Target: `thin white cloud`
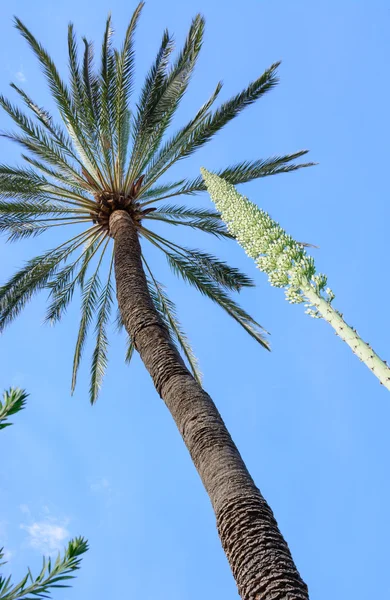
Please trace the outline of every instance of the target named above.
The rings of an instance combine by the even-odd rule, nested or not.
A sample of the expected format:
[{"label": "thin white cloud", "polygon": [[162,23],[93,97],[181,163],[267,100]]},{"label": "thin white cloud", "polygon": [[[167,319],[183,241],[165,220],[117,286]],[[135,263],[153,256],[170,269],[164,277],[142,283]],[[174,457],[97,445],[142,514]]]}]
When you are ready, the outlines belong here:
[{"label": "thin white cloud", "polygon": [[31,513],[30,512],[29,506],[26,504],[21,504],[19,507],[21,512],[26,515],[30,516]]},{"label": "thin white cloud", "polygon": [[20,527],[28,533],[28,543],[32,548],[36,549],[45,554],[50,554],[62,550],[65,544],[65,540],[70,536],[69,532],[66,527],[67,522],[60,522],[53,518],[47,518],[44,520],[34,522],[30,525],[21,524]]},{"label": "thin white cloud", "polygon": [[64,541],[69,537],[69,531],[62,525],[47,521],[41,521],[39,522],[35,522],[31,525],[21,525],[21,528],[28,532],[29,538],[29,545],[34,548],[44,553],[48,554],[62,549],[64,545]]},{"label": "thin white cloud", "polygon": [[25,82],[26,81],[26,77],[23,71],[23,69],[21,69],[15,73],[15,76],[17,80],[21,82]]}]

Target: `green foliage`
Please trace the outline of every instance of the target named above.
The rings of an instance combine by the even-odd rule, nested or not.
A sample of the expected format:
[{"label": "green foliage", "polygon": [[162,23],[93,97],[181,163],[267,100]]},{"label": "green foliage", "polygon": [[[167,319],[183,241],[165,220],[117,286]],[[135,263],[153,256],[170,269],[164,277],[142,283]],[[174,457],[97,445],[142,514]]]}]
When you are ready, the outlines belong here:
[{"label": "green foliage", "polygon": [[[59,588],[66,588],[70,587],[69,581],[75,578],[75,573],[80,567],[82,556],[88,549],[88,543],[83,537],[79,537],[71,539],[64,551],[63,558],[59,554],[54,562],[50,557],[47,559],[43,558],[43,565],[39,574],[34,578],[29,568],[25,577],[17,584],[12,584],[11,577],[5,578],[0,575],[0,600],[32,600],[35,598],[51,598],[51,590]],[[0,561],[4,558],[3,549],[0,549]],[[6,561],[1,561],[0,566],[6,564]]]},{"label": "green foliage", "polygon": [[[195,379],[201,384],[202,378],[196,357],[178,319],[175,305],[168,297],[164,288],[160,283],[156,281],[151,270],[143,257],[144,264],[149,275],[148,285],[150,294],[156,309],[159,314],[162,321],[170,333],[173,341],[182,351],[192,372]],[[126,360],[129,362],[134,346],[130,341]]]},{"label": "green foliage", "polygon": [[26,400],[28,395],[24,390],[17,388],[11,388],[3,393],[3,402],[0,401],[0,430],[13,424],[6,422],[9,417],[24,409],[26,404]]},{"label": "green foliage", "polygon": [[[88,542],[83,537],[76,537],[69,542],[62,558],[59,553],[54,563],[50,557],[47,559],[43,558],[43,565],[39,574],[34,578],[30,570],[18,584],[13,584],[10,575],[7,579],[0,574],[0,600],[32,600],[36,598],[50,598],[50,590],[57,588],[65,588],[70,587],[68,582],[75,577],[75,573],[80,567],[82,556],[88,549]],[[25,408],[28,395],[24,390],[17,388],[11,388],[3,393],[3,402],[0,401],[0,430],[12,424],[4,422],[11,416]],[[0,548],[0,567],[5,565],[3,548]]]},{"label": "green foliage", "polygon": [[[108,359],[109,326],[113,292],[111,276],[101,278],[101,272],[111,261],[113,246],[109,233],[96,216],[101,208],[100,199],[103,193],[131,198],[142,215],[138,234],[164,251],[174,272],[218,304],[261,344],[267,346],[257,324],[228,294],[250,284],[244,275],[204,251],[183,249],[159,236],[152,228],[160,222],[176,226],[184,226],[222,238],[232,238],[217,212],[192,207],[158,202],[177,196],[192,196],[206,189],[200,177],[170,183],[160,179],[176,162],[190,156],[215,136],[222,128],[276,85],[278,63],[274,64],[240,92],[213,109],[223,86],[219,82],[204,104],[190,121],[168,137],[167,131],[188,88],[203,43],[205,20],[200,14],[193,19],[182,48],[174,55],[173,36],[165,30],[156,57],[147,73],[138,99],[133,98],[135,67],[135,34],[144,3],[140,2],[136,8],[119,49],[114,48],[111,16],[107,19],[99,55],[95,60],[92,43],[83,37],[80,49],[73,25],[67,28],[69,79],[64,81],[50,55],[18,17],[14,23],[37,58],[61,118],[61,125],[20,86],[10,84],[22,104],[23,109],[1,95],[0,104],[18,129],[2,135],[22,146],[23,169],[0,164],[0,230],[11,241],[37,236],[57,227],[71,226],[72,238],[58,247],[32,259],[0,289],[0,330],[8,325],[39,290],[49,290],[49,304],[46,320],[54,324],[61,319],[79,288],[81,293],[81,317],[73,364],[72,391],[76,383],[77,374],[89,330],[94,330],[95,338],[91,370],[91,403],[96,400]],[[296,170],[311,164],[295,162],[307,153],[303,152],[243,162],[216,171],[233,184],[246,182],[257,178]],[[150,275],[156,305],[165,317],[166,324],[196,375],[195,362],[184,334],[177,320],[173,304],[156,278]],[[130,339],[127,355],[129,361],[135,348]]]}]

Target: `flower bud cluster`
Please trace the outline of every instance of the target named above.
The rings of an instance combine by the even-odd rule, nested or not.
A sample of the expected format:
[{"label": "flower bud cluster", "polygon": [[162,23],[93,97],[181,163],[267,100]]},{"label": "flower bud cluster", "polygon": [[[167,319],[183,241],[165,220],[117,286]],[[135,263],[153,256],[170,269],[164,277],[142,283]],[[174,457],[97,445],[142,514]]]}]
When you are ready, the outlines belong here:
[{"label": "flower bud cluster", "polygon": [[[297,242],[289,235],[263,210],[243,196],[230,184],[223,179],[202,169],[202,174],[211,197],[227,226],[229,231],[237,240],[243,248],[248,256],[254,259],[259,269],[268,275],[271,286],[285,288],[286,300],[293,304],[305,302],[304,288],[309,286],[313,288],[318,295],[322,294],[327,284],[326,275],[316,274],[313,258],[307,254],[303,246]],[[318,318],[319,314],[313,305],[309,304],[306,313],[313,317]],[[334,297],[333,292],[327,287],[327,300],[330,304]]]}]

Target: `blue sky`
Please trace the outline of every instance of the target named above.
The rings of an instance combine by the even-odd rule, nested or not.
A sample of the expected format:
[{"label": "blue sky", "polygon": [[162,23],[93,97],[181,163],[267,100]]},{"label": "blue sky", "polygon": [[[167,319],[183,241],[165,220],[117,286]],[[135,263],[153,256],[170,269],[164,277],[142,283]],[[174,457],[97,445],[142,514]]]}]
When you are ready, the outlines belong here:
[{"label": "blue sky", "polygon": [[[240,4],[210,0],[148,0],[137,35],[137,86],[151,63],[165,25],[182,41],[192,17],[200,10],[206,16],[207,30],[202,56],[186,100],[182,105],[175,125],[180,126],[208,96],[219,79],[224,81],[223,99],[240,90],[273,62],[282,58],[280,86],[234,121],[207,147],[177,168],[177,172],[196,176],[202,164],[211,170],[235,162],[308,148],[319,167],[252,183],[241,188],[297,238],[321,246],[314,254],[319,270],[327,273],[336,297],[334,304],[383,357],[390,358],[388,222],[390,217],[388,197],[389,7],[385,0],[276,3],[250,0]],[[44,325],[45,296],[38,296],[2,337],[0,348],[0,389],[14,385],[25,387],[31,395],[27,408],[1,436],[0,539],[10,553],[10,568],[17,578],[27,564],[38,570],[42,551],[51,552],[64,545],[69,536],[84,534],[91,545],[73,589],[54,595],[65,600],[122,596],[158,600],[190,600],[238,597],[234,582],[220,546],[209,501],[169,414],[155,392],[138,356],[129,368],[123,362],[124,340],[112,336],[109,370],[100,399],[93,409],[88,404],[88,361],[84,362],[76,394],[69,394],[72,355],[78,320],[77,302],[56,330]],[[272,289],[239,247],[198,235],[190,243],[214,251],[255,278],[257,287],[242,294],[242,303],[271,333],[273,353],[266,353],[218,309],[169,274],[163,260],[152,253],[153,264],[179,307],[181,317],[201,363],[205,387],[214,398],[254,478],[271,505],[312,596],[319,600],[389,596],[388,557],[390,483],[388,476],[390,396],[325,323],[308,318],[301,307],[288,305],[281,291]],[[52,106],[42,75],[25,42],[11,25],[14,12],[31,28],[66,72],[66,24],[72,19],[79,34],[100,42],[106,15],[111,10],[119,41],[136,3],[71,0],[60,2],[16,0],[3,6],[0,27],[0,91],[13,98],[7,83],[17,80],[43,105]],[[54,234],[10,246],[0,240],[2,282],[25,260],[56,243]],[[18,163],[18,148],[0,139],[0,162]],[[211,206],[206,196],[192,199],[191,204]],[[0,113],[0,129],[9,128],[9,121]],[[184,234],[175,228],[171,238],[184,241]]]}]

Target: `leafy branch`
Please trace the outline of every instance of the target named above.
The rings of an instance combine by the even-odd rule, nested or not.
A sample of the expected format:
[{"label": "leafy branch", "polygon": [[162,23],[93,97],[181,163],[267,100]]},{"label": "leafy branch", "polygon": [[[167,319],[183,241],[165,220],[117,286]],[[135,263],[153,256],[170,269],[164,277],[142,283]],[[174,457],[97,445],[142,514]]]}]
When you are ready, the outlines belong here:
[{"label": "leafy branch", "polygon": [[[13,585],[11,581],[11,575],[6,579],[0,575],[0,600],[33,600],[36,598],[50,598],[50,591],[55,588],[67,588],[71,586],[67,583],[63,583],[75,578],[75,571],[80,569],[81,557],[88,549],[88,542],[82,537],[76,537],[70,541],[65,549],[62,559],[59,553],[54,563],[49,556],[49,559],[43,558],[43,566],[38,576],[34,578],[30,569],[21,582],[17,584]],[[0,549],[0,562],[4,556],[3,549]],[[0,566],[6,564],[6,561],[2,561]]]},{"label": "leafy branch", "polygon": [[[0,575],[0,600],[34,600],[38,598],[51,598],[50,591],[55,588],[67,588],[71,586],[66,582],[75,578],[75,573],[80,567],[82,556],[88,549],[88,542],[82,537],[76,537],[69,541],[62,558],[59,552],[55,562],[50,558],[43,557],[43,565],[39,574],[34,578],[30,569],[22,580],[17,584],[12,584],[11,575],[6,578]],[[25,390],[18,388],[11,388],[3,393],[3,402],[0,401],[0,430],[13,424],[5,422],[9,417],[24,409],[28,395]],[[6,564],[4,549],[0,547],[0,567]]]},{"label": "leafy branch", "polygon": [[11,388],[7,391],[4,391],[3,396],[3,402],[0,401],[0,430],[13,424],[5,422],[11,416],[24,409],[26,404],[26,400],[28,395],[25,391],[19,388]]}]

